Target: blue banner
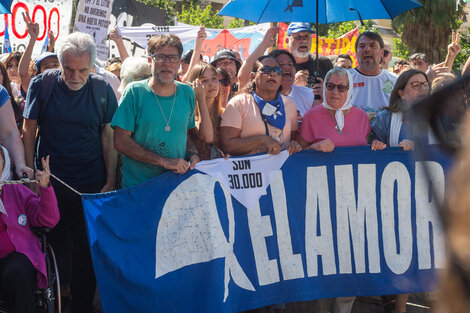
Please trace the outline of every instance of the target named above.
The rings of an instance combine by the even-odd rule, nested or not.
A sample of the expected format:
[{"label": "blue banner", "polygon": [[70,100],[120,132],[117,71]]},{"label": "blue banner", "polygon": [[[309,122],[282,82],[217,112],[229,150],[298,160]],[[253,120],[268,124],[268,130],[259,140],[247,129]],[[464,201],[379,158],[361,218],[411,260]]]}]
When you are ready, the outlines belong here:
[{"label": "blue banner", "polygon": [[[432,149],[426,161],[415,161],[411,154],[398,148],[389,148],[383,151],[372,151],[367,147],[336,148],[331,154],[305,150],[290,156],[280,169],[270,176],[270,185],[253,208],[247,209],[231,196],[230,190],[213,177],[196,170],[180,175],[166,173],[141,185],[111,193],[82,196],[92,256],[104,312],[193,312],[216,313],[237,312],[273,304],[343,296],[377,295],[419,292],[433,289],[435,285],[435,270],[444,267],[444,237],[434,205],[444,196],[447,170],[451,163],[445,156]],[[255,187],[264,176],[246,172],[252,169],[248,158],[231,158],[225,162],[233,162],[230,184],[239,180],[239,188],[250,188],[250,176]],[[246,171],[238,179],[234,173],[242,168]],[[430,175],[430,184],[425,173],[426,169]],[[437,192],[431,193],[431,185]]]}]

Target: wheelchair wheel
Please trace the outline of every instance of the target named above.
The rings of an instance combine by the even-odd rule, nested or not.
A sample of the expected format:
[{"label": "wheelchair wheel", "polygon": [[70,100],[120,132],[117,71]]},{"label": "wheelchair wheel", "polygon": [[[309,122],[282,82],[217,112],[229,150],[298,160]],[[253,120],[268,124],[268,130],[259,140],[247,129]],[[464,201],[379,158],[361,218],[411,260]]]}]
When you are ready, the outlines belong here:
[{"label": "wheelchair wheel", "polygon": [[47,244],[46,247],[46,264],[48,279],[48,284],[47,288],[39,290],[37,293],[37,300],[38,312],[45,313],[61,313],[61,305],[60,284],[59,273],[55,255],[51,245]]}]

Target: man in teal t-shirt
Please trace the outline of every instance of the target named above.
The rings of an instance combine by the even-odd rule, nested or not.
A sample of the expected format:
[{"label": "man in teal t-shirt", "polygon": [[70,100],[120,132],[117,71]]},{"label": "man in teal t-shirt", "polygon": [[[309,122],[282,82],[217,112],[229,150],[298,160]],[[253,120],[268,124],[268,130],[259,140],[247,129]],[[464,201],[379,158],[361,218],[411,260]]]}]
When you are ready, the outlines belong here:
[{"label": "man in teal t-shirt", "polygon": [[151,59],[152,77],[147,80],[135,82],[129,85],[122,96],[120,105],[116,111],[111,124],[114,129],[114,144],[116,149],[124,155],[122,170],[123,178],[121,187],[126,188],[144,182],[169,170],[182,174],[190,168],[192,169],[199,160],[197,155],[193,155],[188,160],[187,145],[187,131],[195,128],[195,96],[191,87],[175,81],[181,55],[183,50],[180,39],[173,35],[152,36],[148,44],[148,54]]}]

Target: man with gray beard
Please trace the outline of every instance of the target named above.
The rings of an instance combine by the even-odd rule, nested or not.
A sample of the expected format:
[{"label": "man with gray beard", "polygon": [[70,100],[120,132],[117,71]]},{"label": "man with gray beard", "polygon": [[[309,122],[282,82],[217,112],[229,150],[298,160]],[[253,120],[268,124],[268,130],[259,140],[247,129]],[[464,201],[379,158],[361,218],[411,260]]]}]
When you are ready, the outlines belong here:
[{"label": "man with gray beard", "polygon": [[324,56],[319,55],[319,73],[315,74],[317,70],[315,56],[310,55],[310,51],[312,46],[312,34],[313,32],[309,23],[291,23],[288,28],[286,42],[289,48],[290,53],[294,56],[296,63],[296,77],[295,84],[312,88],[315,84],[315,76],[320,77],[323,79],[328,71],[334,67],[330,59]]}]

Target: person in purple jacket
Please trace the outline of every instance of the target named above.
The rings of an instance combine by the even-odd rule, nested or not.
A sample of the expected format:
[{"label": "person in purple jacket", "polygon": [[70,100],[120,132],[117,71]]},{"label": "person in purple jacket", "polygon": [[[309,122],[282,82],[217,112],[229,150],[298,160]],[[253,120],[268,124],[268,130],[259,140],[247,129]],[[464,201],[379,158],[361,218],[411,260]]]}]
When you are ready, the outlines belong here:
[{"label": "person in purple jacket", "polygon": [[[34,293],[36,286],[43,288],[47,287],[45,256],[41,249],[40,240],[33,234],[32,227],[53,227],[59,222],[59,212],[54,191],[50,185],[49,156],[42,160],[43,171],[37,171],[36,175],[39,185],[39,197],[26,187],[20,184],[0,185],[0,294],[5,302],[9,312],[21,313],[34,312]],[[8,156],[6,150],[0,148],[0,178],[3,171],[9,171],[11,168],[5,168],[5,161]]]}]

